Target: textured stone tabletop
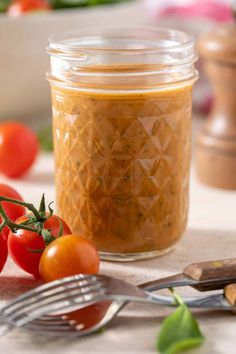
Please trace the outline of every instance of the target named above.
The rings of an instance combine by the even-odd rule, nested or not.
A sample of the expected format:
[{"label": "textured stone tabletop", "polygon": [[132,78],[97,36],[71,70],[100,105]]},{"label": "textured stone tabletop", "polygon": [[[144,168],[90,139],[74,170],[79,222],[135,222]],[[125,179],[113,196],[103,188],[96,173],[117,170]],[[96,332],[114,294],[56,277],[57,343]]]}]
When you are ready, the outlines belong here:
[{"label": "textured stone tabletop", "polygon": [[[189,263],[211,259],[236,257],[236,193],[212,189],[201,185],[197,182],[193,171],[191,179],[191,190],[190,211],[188,228],[182,241],[174,251],[165,256],[152,260],[122,264],[103,262],[102,267],[102,272],[126,279],[134,283],[138,283],[178,272]],[[155,342],[163,317],[170,311],[165,309],[151,305],[143,305],[133,304],[125,308],[104,333],[81,339],[67,341],[65,337],[58,340],[40,337],[20,331],[15,331],[5,336],[0,339],[0,354],[59,354],[63,353],[68,354],[82,353],[91,354],[99,353],[103,354],[138,353],[150,354],[155,352]],[[201,311],[197,310],[196,315],[207,340],[202,347],[189,351],[194,354],[236,354],[236,317],[229,313],[210,311]],[[42,155],[31,174],[21,181],[9,181],[1,178],[2,181],[16,187],[27,201],[38,203],[43,192],[45,192],[48,201],[54,200],[53,179],[53,161],[52,156]],[[35,280],[19,270],[9,260],[0,278],[0,299],[1,303],[30,288],[35,285]],[[184,294],[190,294],[194,290],[184,289]]]}]

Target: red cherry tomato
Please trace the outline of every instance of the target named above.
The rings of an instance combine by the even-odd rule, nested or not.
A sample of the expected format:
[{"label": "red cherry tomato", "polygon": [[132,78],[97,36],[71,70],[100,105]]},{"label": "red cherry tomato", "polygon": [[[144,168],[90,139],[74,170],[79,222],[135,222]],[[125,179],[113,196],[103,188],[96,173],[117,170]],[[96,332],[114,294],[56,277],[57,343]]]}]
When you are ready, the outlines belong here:
[{"label": "red cherry tomato", "polygon": [[69,320],[73,320],[77,322],[79,324],[83,323],[83,330],[89,329],[90,328],[98,324],[105,316],[112,302],[110,301],[102,301],[104,302],[99,302],[95,304],[87,306],[78,310],[68,313],[64,314]]},{"label": "red cherry tomato", "polygon": [[4,233],[5,232],[0,232],[0,272],[2,271],[6,262],[8,255],[7,239]]},{"label": "red cherry tomato", "polygon": [[[43,237],[36,232],[21,229],[15,232],[14,233],[10,231],[8,238],[8,245],[9,253],[15,263],[22,269],[38,278],[40,277],[39,272],[39,264],[42,253],[46,246]],[[62,235],[71,233],[69,226],[59,217],[53,214],[44,224],[44,229],[49,230],[53,237],[57,237],[60,231],[61,224],[62,226]],[[20,224],[30,218],[26,215],[16,220],[16,223]]]},{"label": "red cherry tomato", "polygon": [[89,241],[82,237],[77,235],[67,235],[56,239],[45,249],[40,260],[39,270],[42,279],[46,282],[51,281],[62,278],[68,276],[82,273],[87,274],[94,274],[98,273],[100,264],[99,256],[95,248]]},{"label": "red cherry tomato", "polygon": [[39,145],[37,137],[33,131],[23,124],[15,122],[6,122],[4,123],[0,123],[0,173],[1,173],[8,177],[15,178],[19,177],[25,174],[30,168],[34,162],[38,153]]},{"label": "red cherry tomato", "polygon": [[8,9],[8,14],[13,17],[17,17],[25,13],[35,11],[49,10],[50,8],[49,3],[45,0],[14,0],[10,5]]},{"label": "red cherry tomato", "polygon": [[[25,214],[25,207],[7,202],[6,202],[5,201],[1,203],[7,215],[10,219],[10,220],[14,221],[21,216]],[[0,183],[0,196],[3,196],[11,198],[22,201],[23,200],[20,194],[13,188],[5,184]],[[6,226],[4,229],[5,234],[8,235],[9,231],[9,230]],[[1,216],[0,218],[0,223],[1,221]]]}]

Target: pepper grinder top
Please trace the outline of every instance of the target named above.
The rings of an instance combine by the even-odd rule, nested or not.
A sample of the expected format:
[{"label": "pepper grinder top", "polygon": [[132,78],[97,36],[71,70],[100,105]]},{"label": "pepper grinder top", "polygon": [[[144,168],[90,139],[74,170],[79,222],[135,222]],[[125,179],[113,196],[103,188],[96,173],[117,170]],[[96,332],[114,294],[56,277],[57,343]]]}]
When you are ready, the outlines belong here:
[{"label": "pepper grinder top", "polygon": [[227,189],[236,189],[236,25],[230,23],[230,25],[219,27],[205,34],[200,38],[198,47],[200,56],[203,58],[206,73],[212,86],[214,98],[213,106],[209,116],[204,126],[197,139],[197,149],[196,153],[198,178],[204,183],[215,187]]},{"label": "pepper grinder top", "polygon": [[200,53],[202,57],[208,60],[212,59],[213,60],[219,60],[226,63],[236,63],[236,24],[229,24],[212,29],[210,32],[203,34],[199,40],[198,47]]}]

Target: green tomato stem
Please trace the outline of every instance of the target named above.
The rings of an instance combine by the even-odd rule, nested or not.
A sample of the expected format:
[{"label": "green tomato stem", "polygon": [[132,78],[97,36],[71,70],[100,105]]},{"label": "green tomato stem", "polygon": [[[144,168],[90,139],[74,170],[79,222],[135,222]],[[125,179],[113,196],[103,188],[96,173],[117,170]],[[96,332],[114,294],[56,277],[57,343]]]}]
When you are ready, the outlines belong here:
[{"label": "green tomato stem", "polygon": [[3,220],[3,221],[0,225],[0,233],[6,225],[7,226],[8,226],[11,231],[14,232],[17,230],[21,229],[34,232],[37,232],[37,229],[27,226],[24,224],[17,224],[11,221],[8,217],[2,205],[2,202],[8,202],[13,204],[22,206],[26,208],[34,214],[36,223],[37,222],[43,222],[48,219],[44,217],[43,217],[41,213],[35,208],[33,204],[21,201],[3,196],[0,196],[0,214]]},{"label": "green tomato stem", "polygon": [[[43,238],[46,246],[50,244],[55,238],[52,235],[50,230],[44,228],[44,224],[53,214],[53,210],[51,207],[52,202],[48,206],[49,211],[46,215],[45,197],[43,193],[41,200],[39,210],[36,209],[33,204],[21,201],[3,196],[0,196],[0,215],[2,219],[0,226],[0,233],[6,225],[13,233],[19,230],[25,230],[30,231],[36,233]],[[23,222],[18,224],[9,219],[2,205],[2,202],[8,202],[13,204],[22,206],[28,209],[32,214],[27,215],[27,220]],[[58,221],[60,226],[59,231],[57,237],[61,236],[63,232],[63,225],[60,219]],[[44,250],[30,250],[33,252],[41,252]]]},{"label": "green tomato stem", "polygon": [[35,216],[37,220],[41,220],[42,217],[38,210],[36,209],[32,203],[28,203],[15,199],[3,196],[0,196],[0,204],[4,201],[14,204],[18,205],[23,206],[32,212]]}]

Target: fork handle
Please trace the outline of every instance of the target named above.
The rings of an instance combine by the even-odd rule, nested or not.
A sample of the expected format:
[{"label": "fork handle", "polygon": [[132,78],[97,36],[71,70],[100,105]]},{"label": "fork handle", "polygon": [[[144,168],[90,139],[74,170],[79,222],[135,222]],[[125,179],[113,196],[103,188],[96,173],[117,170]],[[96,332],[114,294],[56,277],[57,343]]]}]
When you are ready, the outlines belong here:
[{"label": "fork handle", "polygon": [[202,280],[209,280],[217,278],[225,278],[236,277],[236,259],[227,259],[223,260],[218,260],[205,262],[197,263],[192,264],[183,269],[183,273],[188,276],[195,280],[201,281]]},{"label": "fork handle", "polygon": [[230,304],[235,305],[236,305],[236,283],[228,285],[224,288],[224,294],[226,298],[229,302]]}]

